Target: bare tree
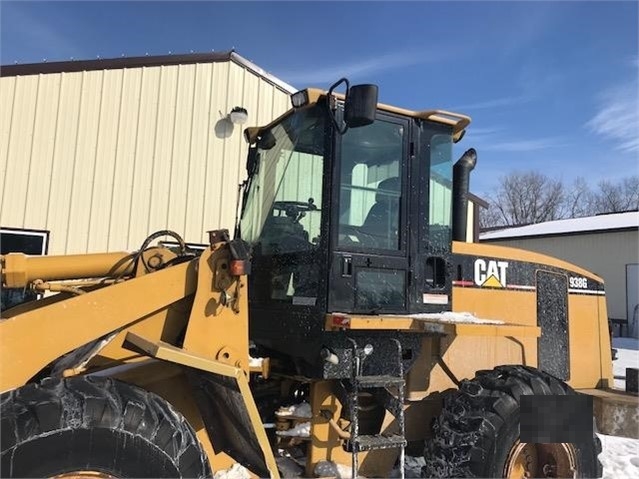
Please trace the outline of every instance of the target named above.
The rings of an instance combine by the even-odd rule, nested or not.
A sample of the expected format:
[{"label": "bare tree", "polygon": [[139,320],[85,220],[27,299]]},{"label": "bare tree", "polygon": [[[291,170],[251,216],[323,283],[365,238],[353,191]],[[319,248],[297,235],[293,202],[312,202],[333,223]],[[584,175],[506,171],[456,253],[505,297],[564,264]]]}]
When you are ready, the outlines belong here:
[{"label": "bare tree", "polygon": [[562,210],[562,217],[569,218],[583,217],[593,215],[596,213],[594,204],[595,200],[595,196],[585,179],[582,177],[576,177],[571,188],[566,188],[564,198],[564,202]]},{"label": "bare tree", "polygon": [[532,171],[530,172],[513,172],[501,178],[497,194],[493,202],[503,224],[509,226],[543,222],[561,218],[565,197],[562,181],[553,179],[541,173]]},{"label": "bare tree", "polygon": [[491,200],[488,200],[488,207],[479,211],[479,222],[480,230],[497,227],[505,225],[501,214],[495,203]]},{"label": "bare tree", "polygon": [[489,207],[480,213],[480,228],[485,229],[494,227],[530,224],[559,219],[580,217],[634,210],[639,210],[639,176],[634,175],[615,182],[603,180],[598,183],[597,189],[591,190],[584,178],[578,177],[569,188],[560,180],[550,178],[540,172],[512,172],[500,178],[497,193],[492,197],[487,197]]},{"label": "bare tree", "polygon": [[594,214],[611,213],[620,212],[639,209],[639,176],[634,175],[630,177],[625,178],[616,183],[606,180],[600,181],[598,185],[598,191],[593,194],[593,206]]}]

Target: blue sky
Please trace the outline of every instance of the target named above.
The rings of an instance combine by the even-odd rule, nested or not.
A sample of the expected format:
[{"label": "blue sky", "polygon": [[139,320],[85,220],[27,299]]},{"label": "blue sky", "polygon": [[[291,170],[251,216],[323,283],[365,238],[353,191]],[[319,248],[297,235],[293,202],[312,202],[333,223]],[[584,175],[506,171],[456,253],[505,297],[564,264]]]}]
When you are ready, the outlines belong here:
[{"label": "blue sky", "polygon": [[444,108],[468,114],[474,119],[464,140],[456,146],[456,155],[472,145],[478,150],[479,160],[470,185],[474,193],[489,196],[499,177],[513,170],[538,170],[569,182],[580,175],[593,185],[601,179],[616,179],[639,172],[638,2],[513,2],[179,2],[44,2],[0,1],[0,64],[86,59],[177,53],[235,50],[270,73],[297,87],[313,86],[326,87],[345,74],[353,81],[379,84],[381,101],[412,109]]}]

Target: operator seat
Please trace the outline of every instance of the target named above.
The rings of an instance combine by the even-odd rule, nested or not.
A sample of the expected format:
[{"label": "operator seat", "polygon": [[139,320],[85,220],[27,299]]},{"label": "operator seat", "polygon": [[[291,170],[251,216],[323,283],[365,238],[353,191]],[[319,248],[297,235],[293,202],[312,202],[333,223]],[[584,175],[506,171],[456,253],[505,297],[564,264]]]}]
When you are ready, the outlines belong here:
[{"label": "operator seat", "polygon": [[360,229],[365,236],[360,240],[367,246],[388,249],[398,249],[399,204],[401,183],[399,177],[391,177],[382,181],[378,184],[375,202],[369,211]]}]

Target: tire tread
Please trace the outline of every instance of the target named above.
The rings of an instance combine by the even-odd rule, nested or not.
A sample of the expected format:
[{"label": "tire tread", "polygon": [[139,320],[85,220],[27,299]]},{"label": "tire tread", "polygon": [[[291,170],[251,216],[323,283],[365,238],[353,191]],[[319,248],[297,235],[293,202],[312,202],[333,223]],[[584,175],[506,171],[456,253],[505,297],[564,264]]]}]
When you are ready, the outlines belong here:
[{"label": "tire tread", "polygon": [[183,477],[207,477],[211,475],[209,463],[190,425],[170,404],[154,394],[131,385],[108,378],[83,376],[64,379],[46,378],[38,384],[29,384],[19,389],[2,394],[0,399],[2,424],[1,444],[2,464],[1,477],[11,476],[11,458],[14,450],[23,443],[55,430],[100,428],[121,430],[138,439],[145,441],[163,452],[168,461],[173,462]]},{"label": "tire tread", "polygon": [[[483,477],[485,473],[485,465],[493,451],[496,433],[502,428],[508,419],[519,406],[519,398],[523,395],[568,395],[577,394],[571,387],[551,375],[528,366],[513,365],[515,366],[499,366],[492,370],[479,370],[473,380],[462,380],[459,389],[445,397],[442,412],[433,424],[433,436],[426,444],[424,453],[425,465],[422,471],[423,477]],[[593,439],[596,457],[601,453],[601,443],[596,434]],[[602,467],[599,459],[595,458],[597,478],[602,476]]]}]

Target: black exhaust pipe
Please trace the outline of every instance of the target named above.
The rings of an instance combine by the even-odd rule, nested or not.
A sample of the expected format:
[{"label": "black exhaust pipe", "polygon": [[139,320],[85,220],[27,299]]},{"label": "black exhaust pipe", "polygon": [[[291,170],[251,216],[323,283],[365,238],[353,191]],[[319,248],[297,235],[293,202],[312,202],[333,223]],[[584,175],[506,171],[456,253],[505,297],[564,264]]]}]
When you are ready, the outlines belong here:
[{"label": "black exhaust pipe", "polygon": [[454,241],[466,241],[467,229],[468,192],[469,190],[470,174],[476,164],[477,158],[476,149],[470,148],[465,152],[455,164],[453,168],[452,207],[453,223],[452,236]]}]

